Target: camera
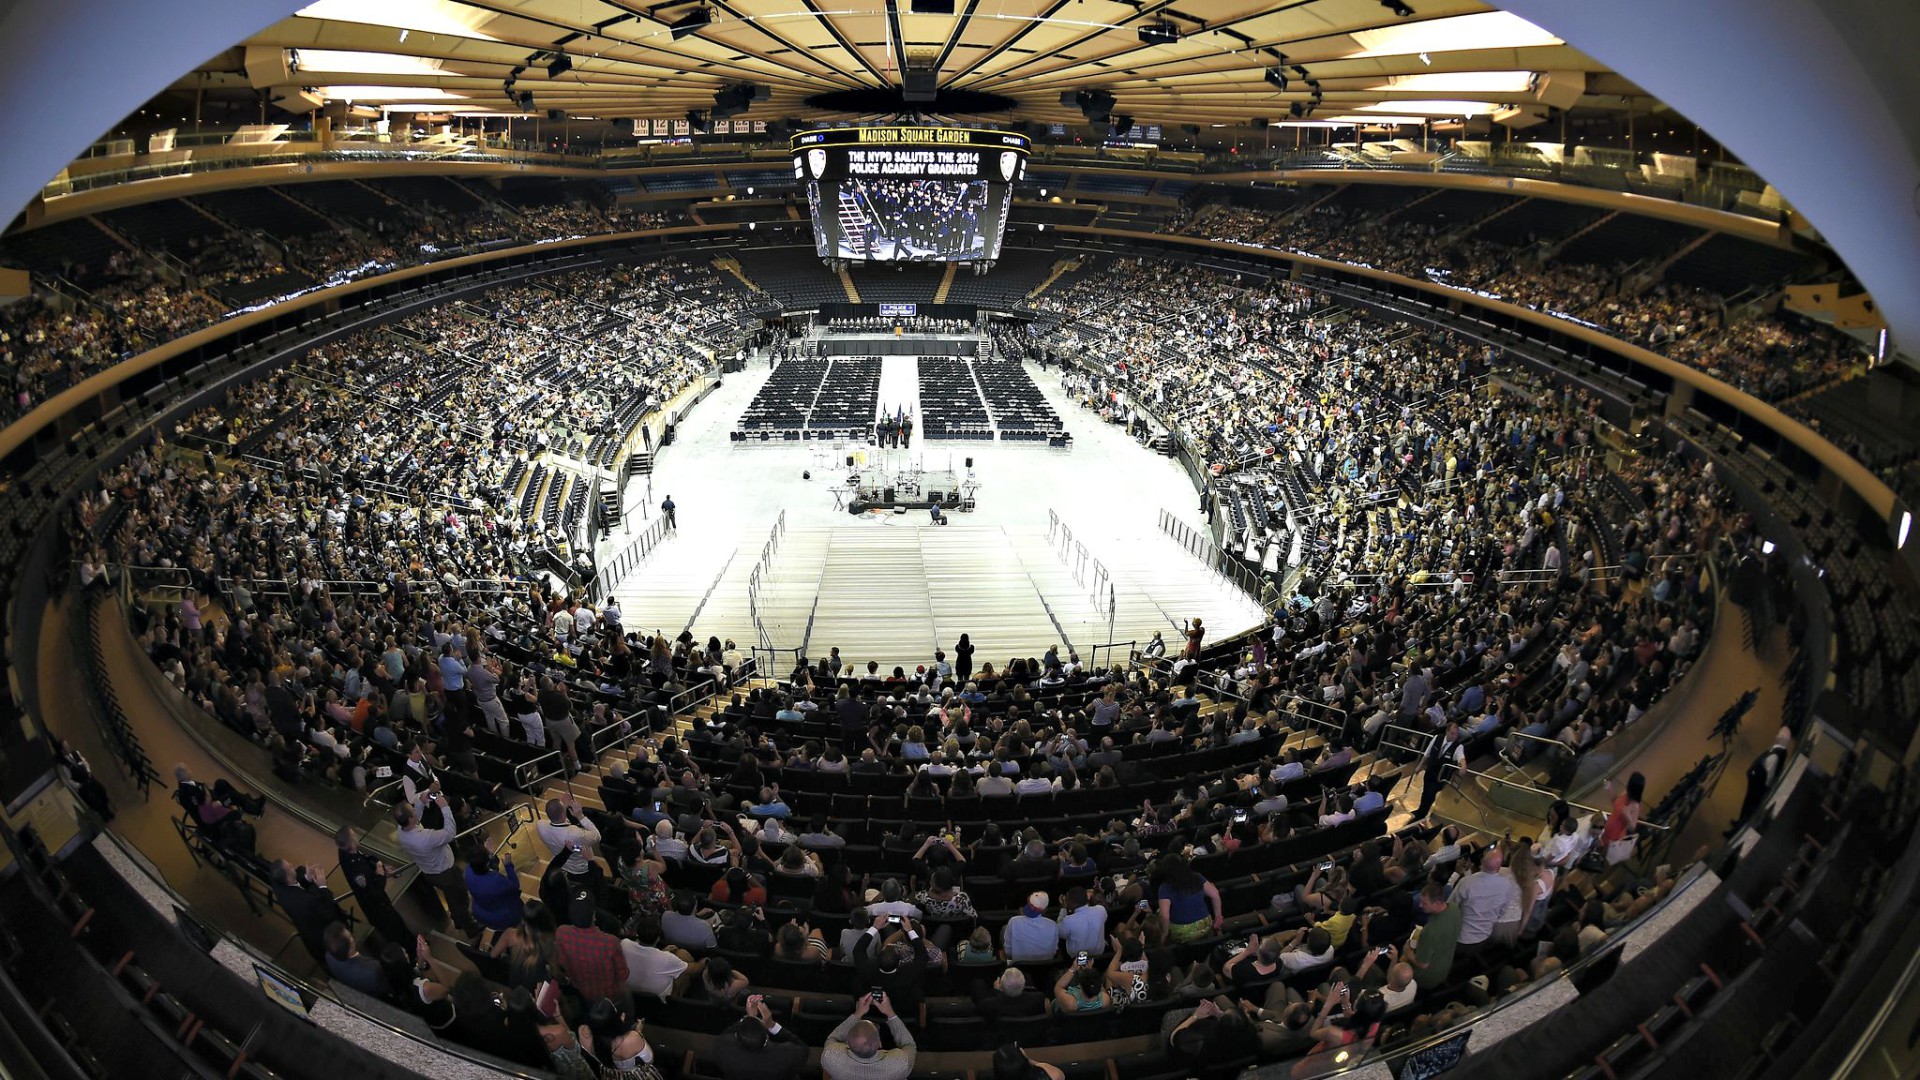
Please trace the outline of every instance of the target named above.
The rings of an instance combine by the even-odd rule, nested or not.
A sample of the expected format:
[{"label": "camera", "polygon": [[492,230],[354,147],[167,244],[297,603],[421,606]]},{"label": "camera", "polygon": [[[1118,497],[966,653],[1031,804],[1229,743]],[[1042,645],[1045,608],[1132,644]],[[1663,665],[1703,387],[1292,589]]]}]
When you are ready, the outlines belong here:
[{"label": "camera", "polygon": [[875,1002],[879,1002],[885,999],[885,990],[878,988],[874,988],[870,993],[870,999]]},{"label": "camera", "polygon": [[1236,811],[1233,815],[1233,821],[1236,823],[1244,823],[1249,820],[1249,812],[1243,809]]},{"label": "camera", "polygon": [[1137,910],[1144,912],[1149,910],[1149,902],[1145,899],[1138,901],[1136,906]]},{"label": "camera", "polygon": [[1076,966],[1086,966],[1090,958],[1088,952],[1083,950],[1076,953]]},{"label": "camera", "polygon": [[1329,859],[1321,864],[1319,867],[1320,871],[1324,872],[1328,872],[1334,869],[1335,865],[1334,860]]},{"label": "camera", "polygon": [[896,915],[888,917],[887,921],[889,925],[900,925],[902,920],[900,916]]}]

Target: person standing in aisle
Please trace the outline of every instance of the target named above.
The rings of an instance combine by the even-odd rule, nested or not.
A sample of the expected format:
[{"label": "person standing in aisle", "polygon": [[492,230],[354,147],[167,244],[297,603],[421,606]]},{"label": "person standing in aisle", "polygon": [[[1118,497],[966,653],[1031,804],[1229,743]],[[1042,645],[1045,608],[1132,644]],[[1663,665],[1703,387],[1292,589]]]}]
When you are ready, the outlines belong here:
[{"label": "person standing in aisle", "polygon": [[359,850],[357,836],[351,827],[343,827],[335,834],[340,869],[366,921],[385,941],[404,947],[415,935],[394,906],[386,890],[386,884],[392,874],[384,862]]},{"label": "person standing in aisle", "polygon": [[955,658],[954,663],[955,683],[964,687],[972,672],[972,660],[974,649],[968,634],[962,633],[954,649]]},{"label": "person standing in aisle", "polygon": [[677,530],[676,505],[669,494],[662,503],[661,508],[665,518],[667,527],[671,530]]},{"label": "person standing in aisle", "polygon": [[[446,906],[456,927],[473,939],[479,938],[480,928],[470,911],[470,901],[460,869],[456,866],[451,844],[456,834],[452,811],[443,794],[431,789],[423,798],[420,809],[404,801],[395,807],[394,816],[400,830],[399,841],[402,848],[420,870],[422,876],[444,896]],[[424,829],[419,820],[420,812],[429,802],[439,806],[444,824],[438,829]],[[429,890],[427,897],[435,895]]]}]

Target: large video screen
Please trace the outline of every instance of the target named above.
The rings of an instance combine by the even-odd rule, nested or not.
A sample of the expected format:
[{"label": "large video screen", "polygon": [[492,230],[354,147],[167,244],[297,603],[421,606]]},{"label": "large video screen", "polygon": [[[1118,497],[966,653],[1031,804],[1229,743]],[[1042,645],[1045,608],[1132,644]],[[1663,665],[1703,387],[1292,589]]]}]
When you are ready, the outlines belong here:
[{"label": "large video screen", "polygon": [[833,257],[861,261],[941,261],[982,260],[994,257],[982,226],[988,210],[988,186],[986,181],[852,179],[821,182],[821,202],[832,211],[822,223],[833,237]]},{"label": "large video screen", "polygon": [[1019,134],[969,129],[914,127],[828,129],[804,133],[793,140],[795,177],[805,182],[819,257],[855,261],[977,261],[998,259],[1013,180],[1023,175],[1028,141]]}]

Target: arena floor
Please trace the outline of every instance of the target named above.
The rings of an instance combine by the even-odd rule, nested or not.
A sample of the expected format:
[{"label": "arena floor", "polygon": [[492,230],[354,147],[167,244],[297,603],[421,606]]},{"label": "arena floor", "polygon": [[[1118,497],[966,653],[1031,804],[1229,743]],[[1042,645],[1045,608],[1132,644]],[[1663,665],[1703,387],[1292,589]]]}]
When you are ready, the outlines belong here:
[{"label": "arena floor", "polygon": [[[695,406],[648,477],[634,478],[626,492],[627,528],[602,545],[603,558],[653,523],[667,495],[676,502],[679,532],[615,590],[629,627],[732,637],[744,649],[756,640],[755,609],[775,646],[819,656],[838,646],[847,662],[914,666],[968,632],[979,651],[975,663],[1039,654],[1056,643],[1094,663],[1093,645],[1146,640],[1156,630],[1177,644],[1183,620],[1200,617],[1214,639],[1258,624],[1258,607],[1166,537],[1158,526],[1162,508],[1196,528],[1203,525],[1195,491],[1177,462],[1147,449],[1067,398],[1055,373],[1028,368],[1075,438],[1069,450],[1028,443],[940,442],[891,451],[816,443],[735,443],[728,434],[770,369],[757,361]],[[925,511],[852,515],[836,506],[831,486],[845,479],[845,455],[859,450],[888,465],[967,473],[965,458],[973,457],[978,507],[936,528]],[[899,364],[883,372],[883,403],[917,400],[918,387],[904,387]],[[747,598],[755,569],[783,511],[786,531],[761,573],[753,604]],[[1050,510],[1073,533],[1062,558],[1059,531],[1050,538]]]}]

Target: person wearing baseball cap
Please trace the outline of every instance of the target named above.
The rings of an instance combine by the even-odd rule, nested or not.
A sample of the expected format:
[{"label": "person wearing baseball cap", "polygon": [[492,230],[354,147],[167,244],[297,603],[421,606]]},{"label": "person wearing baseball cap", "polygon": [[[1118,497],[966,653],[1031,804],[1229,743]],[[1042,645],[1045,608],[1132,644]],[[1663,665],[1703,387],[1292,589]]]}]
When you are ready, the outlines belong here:
[{"label": "person wearing baseball cap", "polygon": [[1057,922],[1045,914],[1050,901],[1049,894],[1042,889],[1030,894],[1019,915],[1008,920],[1002,935],[1002,949],[1010,963],[1043,962],[1054,958],[1059,947],[1060,936]]}]

